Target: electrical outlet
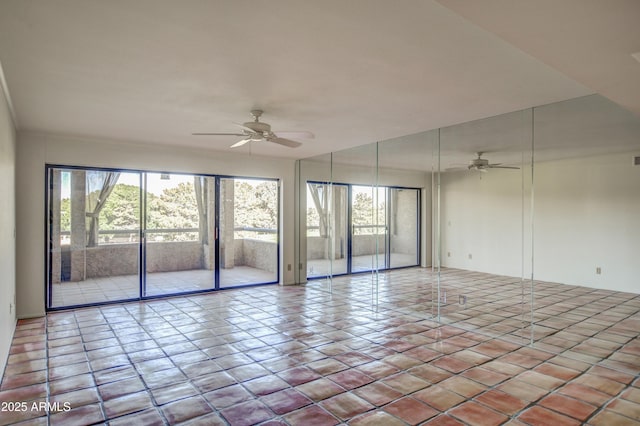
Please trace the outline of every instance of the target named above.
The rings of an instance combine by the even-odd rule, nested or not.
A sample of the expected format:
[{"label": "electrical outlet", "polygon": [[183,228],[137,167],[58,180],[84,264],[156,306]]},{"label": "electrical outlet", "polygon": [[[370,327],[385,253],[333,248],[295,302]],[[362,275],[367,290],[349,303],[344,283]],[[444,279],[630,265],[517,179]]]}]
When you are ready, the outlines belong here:
[{"label": "electrical outlet", "polygon": [[596,274],[600,275],[601,273],[601,267],[596,267]]},{"label": "electrical outlet", "polygon": [[464,295],[459,295],[459,304],[462,305],[466,305],[467,297]]}]

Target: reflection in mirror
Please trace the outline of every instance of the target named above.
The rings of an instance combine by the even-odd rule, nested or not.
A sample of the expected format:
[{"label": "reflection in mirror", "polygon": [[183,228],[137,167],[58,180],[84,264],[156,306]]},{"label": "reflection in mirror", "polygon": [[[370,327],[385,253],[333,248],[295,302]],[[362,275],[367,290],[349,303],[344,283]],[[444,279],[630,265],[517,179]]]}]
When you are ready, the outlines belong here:
[{"label": "reflection in mirror", "polygon": [[525,239],[531,230],[526,228],[529,191],[525,191],[524,178],[530,170],[528,163],[531,144],[531,110],[524,110],[441,129],[440,174],[440,247],[442,259],[440,309],[442,321],[464,327],[472,324],[474,328],[495,335],[511,334],[513,338],[521,339],[523,314],[525,285],[524,256]]},{"label": "reflection in mirror", "polygon": [[388,246],[388,264],[390,269],[403,267],[418,266],[420,261],[419,257],[420,251],[420,188],[387,187],[387,205],[388,240],[386,243]]},{"label": "reflection in mirror", "polygon": [[[334,217],[322,226],[319,215],[309,222],[319,238],[324,225],[331,242],[309,255],[326,262],[319,275],[331,277],[346,274],[333,281],[340,290],[372,290],[376,302],[387,304],[426,318],[521,344],[531,344],[556,353],[567,348],[566,326],[598,331],[599,324],[590,320],[601,314],[612,317],[633,311],[627,303],[638,295],[636,256],[640,232],[637,221],[640,211],[640,118],[597,94],[389,140],[331,154],[318,168],[318,159],[302,160],[305,194],[308,180],[317,182],[316,212],[334,212]],[[361,269],[375,274],[353,274]],[[340,196],[331,193],[340,185]],[[364,256],[362,264],[356,263],[357,256]]]},{"label": "reflection in mirror", "polygon": [[298,168],[298,187],[300,204],[299,209],[300,214],[299,221],[299,282],[306,282],[308,278],[314,278],[313,285],[321,287],[325,286],[330,290],[330,279],[332,273],[329,253],[332,239],[330,215],[331,203],[331,154],[300,160]]},{"label": "reflection in mirror", "polygon": [[348,238],[347,213],[347,186],[342,184],[333,184],[325,182],[306,181],[306,198],[311,201],[307,207],[307,279],[339,275],[347,273],[347,264],[346,247]]},{"label": "reflection in mirror", "polygon": [[[410,289],[418,293],[414,301],[416,310],[428,312],[435,317],[437,305],[432,303],[437,297],[437,269],[427,269],[427,267],[436,268],[433,257],[432,246],[432,179],[434,163],[434,149],[437,149],[438,131],[434,130],[387,140],[379,143],[379,163],[378,180],[380,186],[386,188],[388,200],[388,255],[390,271],[380,275],[381,294],[392,299]],[[404,267],[414,267],[409,269],[397,270]]]},{"label": "reflection in mirror", "polygon": [[333,287],[345,291],[369,292],[377,299],[377,271],[384,266],[384,235],[385,231],[384,214],[385,201],[377,188],[377,164],[378,160],[377,143],[374,143],[333,153],[332,160],[332,184],[339,185],[347,190],[348,207],[346,224],[348,229],[345,235],[341,229],[334,229],[341,234],[334,232],[339,244],[343,241],[341,237],[346,236],[344,243],[346,250],[346,273],[370,272],[357,281],[334,281]]},{"label": "reflection in mirror", "polygon": [[624,321],[633,311],[633,302],[628,302],[639,293],[637,277],[639,272],[637,258],[640,229],[636,224],[640,213],[640,168],[634,165],[634,157],[640,154],[640,118],[599,95],[591,95],[534,108],[535,158],[535,190],[533,234],[533,275],[536,280],[535,325],[531,334],[536,346],[554,352],[563,351],[578,343],[574,336],[587,334],[597,336],[612,324],[599,321],[599,317]]},{"label": "reflection in mirror", "polygon": [[387,188],[389,203],[390,260],[390,268],[409,266],[426,266],[431,264],[431,254],[428,239],[430,235],[430,227],[427,213],[430,209],[431,177],[433,162],[433,149],[438,139],[438,131],[434,130],[387,140],[379,143],[379,185]]},{"label": "reflection in mirror", "polygon": [[352,235],[351,250],[351,273],[379,270],[386,268],[386,240],[387,234],[386,211],[386,197],[385,188],[377,187],[373,185],[350,185],[351,191],[351,202],[350,206]]}]

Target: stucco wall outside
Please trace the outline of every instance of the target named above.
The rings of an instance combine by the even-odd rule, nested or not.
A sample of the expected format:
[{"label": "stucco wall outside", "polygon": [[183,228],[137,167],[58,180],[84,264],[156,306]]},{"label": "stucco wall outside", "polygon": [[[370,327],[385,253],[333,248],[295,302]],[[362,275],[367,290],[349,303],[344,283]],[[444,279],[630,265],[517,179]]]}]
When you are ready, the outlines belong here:
[{"label": "stucco wall outside", "polygon": [[235,265],[241,265],[253,267],[275,273],[277,270],[277,244],[273,242],[244,238],[246,239],[235,240]]},{"label": "stucco wall outside", "polygon": [[[103,245],[79,250],[73,255],[80,256],[86,256],[86,277],[84,273],[84,262],[74,262],[75,271],[70,271],[71,276],[94,278],[134,274],[138,273],[139,251],[139,245],[136,243]],[[202,247],[198,241],[190,242],[152,242],[147,245],[147,254],[146,269],[148,273],[193,270],[205,268]],[[278,247],[276,243],[266,241],[249,239],[239,239],[234,242],[235,251],[234,255],[235,265],[248,266],[273,272],[277,272],[277,253]],[[70,249],[63,247],[60,253],[55,253],[53,260],[57,262],[62,260]],[[65,274],[53,274],[59,278]]]}]

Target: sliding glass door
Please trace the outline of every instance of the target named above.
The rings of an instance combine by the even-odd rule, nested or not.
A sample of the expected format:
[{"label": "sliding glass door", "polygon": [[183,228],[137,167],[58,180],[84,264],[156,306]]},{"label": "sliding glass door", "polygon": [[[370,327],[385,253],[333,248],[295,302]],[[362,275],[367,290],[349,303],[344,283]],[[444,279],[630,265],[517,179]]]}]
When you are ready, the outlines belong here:
[{"label": "sliding glass door", "polygon": [[348,246],[349,242],[348,203],[348,185],[308,182],[307,187],[307,277],[316,278],[344,274],[348,273]]},{"label": "sliding glass door", "polygon": [[397,268],[402,267],[415,266],[419,264],[419,247],[420,223],[419,218],[420,190],[411,188],[388,188],[387,195],[387,203],[388,207],[387,212],[388,247],[387,251],[389,254],[387,262],[390,268]]},{"label": "sliding glass door", "polygon": [[420,208],[420,190],[415,188],[403,188],[316,182],[308,181],[306,195],[306,228],[307,278],[316,278],[384,269],[414,266],[419,265],[420,228],[419,224]]},{"label": "sliding glass door", "polygon": [[220,261],[220,288],[226,288],[254,284],[273,283],[278,281],[279,233],[278,226],[278,182],[273,180],[255,179],[219,178],[220,201],[219,210],[220,214],[219,239]]},{"label": "sliding glass door", "polygon": [[219,275],[220,289],[246,285],[278,282],[279,248],[279,213],[278,182],[273,180],[228,178],[219,178],[220,201],[219,206],[219,242],[220,262]]},{"label": "sliding glass door", "polygon": [[195,175],[49,166],[47,172],[48,225],[47,230],[47,280],[46,305],[48,309],[87,305],[259,284],[277,283],[279,278],[279,186],[277,180],[238,178]]},{"label": "sliding glass door", "polygon": [[387,250],[386,243],[387,239],[386,188],[382,187],[352,185],[351,197],[351,211],[352,245],[351,253],[352,267],[352,272],[361,272],[387,268],[386,256]]},{"label": "sliding glass door", "polygon": [[210,289],[214,288],[214,267],[215,263],[214,236],[214,200],[215,178],[202,176],[161,173],[146,173],[145,212],[145,275],[144,286],[144,296],[154,296]]},{"label": "sliding glass door", "polygon": [[49,252],[47,306],[51,308],[118,301],[138,298],[140,293],[140,235],[141,231],[140,198],[140,173],[53,167],[48,169],[48,199],[49,205],[48,248]]}]

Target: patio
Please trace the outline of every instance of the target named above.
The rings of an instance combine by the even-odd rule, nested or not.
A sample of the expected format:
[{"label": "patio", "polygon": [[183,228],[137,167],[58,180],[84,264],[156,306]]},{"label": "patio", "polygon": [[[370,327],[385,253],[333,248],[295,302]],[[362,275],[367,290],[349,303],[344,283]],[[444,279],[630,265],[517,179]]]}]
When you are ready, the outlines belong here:
[{"label": "patio", "polygon": [[[53,291],[52,308],[60,307],[110,302],[131,299],[137,299],[139,295],[139,276],[135,274],[98,278],[91,278],[84,281],[74,282],[65,282],[53,284]],[[156,296],[203,290],[212,289],[214,284],[213,270],[193,270],[151,273],[147,274],[146,291],[146,296]],[[237,266],[231,269],[222,269],[220,272],[221,288],[231,288],[251,284],[272,282],[277,280],[276,273],[248,266]]]}]

